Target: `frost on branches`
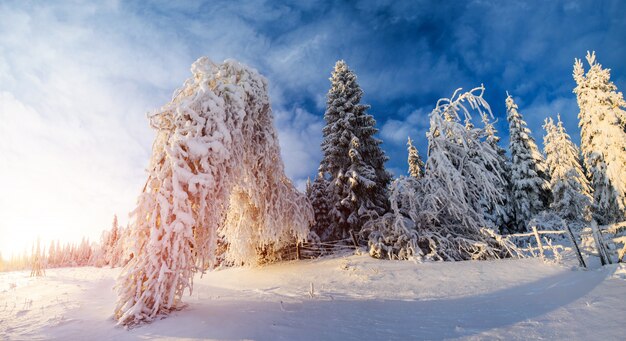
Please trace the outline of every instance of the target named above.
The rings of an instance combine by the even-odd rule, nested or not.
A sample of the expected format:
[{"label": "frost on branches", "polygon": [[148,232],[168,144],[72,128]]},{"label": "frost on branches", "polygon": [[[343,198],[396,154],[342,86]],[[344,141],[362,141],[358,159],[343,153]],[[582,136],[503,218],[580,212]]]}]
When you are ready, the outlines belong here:
[{"label": "frost on branches", "polygon": [[617,92],[617,88],[610,79],[610,69],[604,69],[596,60],[595,53],[588,52],[586,58],[590,67],[586,74],[581,60],[575,59],[573,77],[577,84],[574,90],[580,110],[579,115],[581,135],[581,147],[586,168],[590,179],[593,192],[593,216],[601,224],[608,224],[620,221],[626,218],[626,103],[621,92]]},{"label": "frost on branches", "polygon": [[192,75],[175,94],[171,102],[149,116],[151,126],[157,131],[150,162],[148,179],[132,217],[132,258],[124,268],[116,284],[118,296],[115,315],[121,325],[131,325],[152,320],[159,315],[181,307],[181,298],[186,288],[192,290],[194,272],[215,266],[218,237],[227,242],[226,261],[237,264],[254,264],[262,258],[272,259],[279,248],[306,238],[314,214],[305,196],[298,192],[285,175],[267,92],[267,81],[254,70],[229,59],[218,66],[204,56],[191,65]]},{"label": "frost on branches", "polygon": [[474,128],[468,129],[462,124],[461,116],[471,120],[471,111],[490,112],[489,106],[482,96],[485,88],[481,87],[459,95],[457,90],[451,99],[441,99],[430,115],[431,128],[428,134],[429,145],[424,177],[418,181],[411,177],[398,179],[392,183],[390,196],[391,212],[378,219],[366,224],[366,231],[370,233],[370,254],[375,257],[396,258],[402,259],[413,258],[429,260],[456,260],[500,258],[513,255],[514,246],[501,238],[491,229],[484,216],[481,200],[501,202],[503,198],[501,187],[504,182],[493,170],[499,169],[498,151],[485,141],[485,130]]},{"label": "frost on branches", "polygon": [[515,219],[515,231],[526,232],[528,222],[537,214],[546,209],[550,202],[550,191],[547,171],[545,167],[545,162],[535,142],[512,97],[509,95],[506,100],[507,112],[507,119],[509,123],[511,162],[511,176],[513,212]]},{"label": "frost on branches", "polygon": [[546,156],[546,164],[550,174],[550,184],[553,196],[553,201],[550,208],[560,217],[564,219],[568,222],[580,227],[583,222],[589,220],[589,207],[591,203],[590,188],[589,184],[584,174],[579,157],[580,153],[577,147],[575,146],[566,132],[559,114],[556,126],[551,118],[546,119],[544,126],[546,133],[544,137],[544,152]]}]

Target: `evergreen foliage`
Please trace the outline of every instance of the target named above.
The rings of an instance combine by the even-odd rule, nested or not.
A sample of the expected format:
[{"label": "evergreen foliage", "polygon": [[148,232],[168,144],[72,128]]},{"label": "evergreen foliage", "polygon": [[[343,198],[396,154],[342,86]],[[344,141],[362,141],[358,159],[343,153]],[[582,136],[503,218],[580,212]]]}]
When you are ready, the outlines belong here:
[{"label": "evergreen foliage", "polygon": [[336,64],[331,77],[331,87],[327,96],[327,108],[324,116],[326,124],[323,130],[324,139],[321,146],[324,155],[319,169],[330,176],[329,192],[331,208],[329,232],[323,234],[331,238],[347,238],[350,231],[359,232],[363,223],[372,218],[384,214],[388,207],[387,188],[392,176],[384,169],[384,164],[388,159],[380,146],[381,141],[374,136],[378,131],[375,127],[376,122],[372,116],[366,112],[369,106],[361,104],[363,93],[357,82],[357,77],[341,59]]},{"label": "evergreen foliage", "polygon": [[535,142],[512,97],[509,94],[506,100],[507,112],[507,118],[509,125],[511,164],[511,182],[512,190],[511,197],[514,217],[515,217],[513,229],[519,232],[527,232],[527,225],[533,216],[548,208],[550,201],[549,177],[545,166],[545,162]]},{"label": "evergreen foliage", "polygon": [[501,181],[496,184],[501,195],[499,201],[492,201],[487,197],[482,197],[481,202],[484,212],[486,221],[488,222],[501,233],[510,232],[512,223],[512,203],[510,199],[511,193],[511,189],[510,172],[511,166],[505,150],[499,146],[500,137],[497,134],[493,121],[489,119],[489,115],[483,113],[481,118],[485,137],[484,140],[497,154],[497,167],[492,167],[490,163],[485,163],[485,168],[494,174]]},{"label": "evergreen foliage", "polygon": [[322,172],[320,172],[310,187],[310,193],[308,197],[314,210],[315,222],[311,229],[321,240],[328,240],[330,231],[329,227],[330,223],[330,218],[331,204],[329,201],[329,192],[328,194],[329,183]]}]

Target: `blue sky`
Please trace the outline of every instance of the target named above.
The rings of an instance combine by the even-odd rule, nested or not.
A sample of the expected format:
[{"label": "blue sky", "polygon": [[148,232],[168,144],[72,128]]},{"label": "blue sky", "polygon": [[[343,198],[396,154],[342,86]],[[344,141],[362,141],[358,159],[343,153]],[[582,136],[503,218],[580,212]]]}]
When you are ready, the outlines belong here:
[{"label": "blue sky", "polygon": [[1,1],[0,8],[0,154],[4,160],[0,166],[0,251],[18,248],[3,241],[14,239],[16,230],[22,231],[23,241],[39,236],[45,240],[86,235],[96,240],[100,230],[109,226],[115,212],[124,223],[142,186],[153,137],[144,114],[166,103],[175,89],[190,75],[189,66],[201,55],[218,62],[231,57],[258,69],[269,80],[273,107],[287,173],[300,186],[314,173],[321,157],[319,146],[330,73],[336,60],[343,58],[356,73],[380,130],[386,152],[391,158],[387,165],[397,176],[406,173],[406,137],[410,135],[424,154],[428,115],[439,97],[449,97],[457,87],[466,89],[484,84],[505,145],[507,140],[504,100],[507,89],[513,95],[536,138],[541,142],[541,123],[548,116],[560,112],[571,135],[578,141],[576,100],[571,91],[575,85],[571,75],[574,58],[584,58],[587,50],[595,50],[600,63],[612,69],[613,80],[622,91],[626,86],[626,3],[622,1],[315,1],[183,2],[134,2],[102,1],[97,4],[79,1],[57,2]]}]

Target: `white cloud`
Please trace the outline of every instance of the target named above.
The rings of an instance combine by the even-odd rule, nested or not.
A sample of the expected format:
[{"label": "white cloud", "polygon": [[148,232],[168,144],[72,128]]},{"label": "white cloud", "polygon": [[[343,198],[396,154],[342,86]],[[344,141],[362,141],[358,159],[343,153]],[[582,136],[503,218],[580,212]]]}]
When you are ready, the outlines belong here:
[{"label": "white cloud", "polygon": [[425,109],[420,108],[415,110],[414,110],[402,120],[390,119],[385,122],[382,127],[380,133],[383,139],[387,142],[391,142],[398,145],[403,145],[407,143],[407,138],[410,137],[414,140],[420,140],[424,138],[426,133],[429,128],[429,119],[428,114]]},{"label": "white cloud", "polygon": [[[184,19],[174,13],[162,17],[136,14],[143,10],[121,9],[113,2],[109,4],[41,4],[33,6],[23,3],[0,5],[0,137],[0,153],[4,161],[0,164],[0,185],[3,195],[0,201],[0,252],[8,253],[25,249],[38,236],[46,240],[78,241],[85,235],[96,241],[102,229],[109,228],[114,212],[125,224],[145,179],[145,171],[154,134],[148,126],[145,113],[166,103],[174,90],[189,76],[189,65],[202,53],[217,61],[231,56],[245,62],[258,61],[262,67],[270,48],[268,40],[227,8],[224,16],[211,21],[184,17],[185,25],[168,25]],[[283,109],[281,99],[273,100],[275,116],[287,173],[300,188],[319,162],[322,119],[299,108]],[[281,13],[262,13],[269,19]],[[273,94],[282,95],[281,87],[275,87]],[[302,62],[295,54],[292,63]]]}]

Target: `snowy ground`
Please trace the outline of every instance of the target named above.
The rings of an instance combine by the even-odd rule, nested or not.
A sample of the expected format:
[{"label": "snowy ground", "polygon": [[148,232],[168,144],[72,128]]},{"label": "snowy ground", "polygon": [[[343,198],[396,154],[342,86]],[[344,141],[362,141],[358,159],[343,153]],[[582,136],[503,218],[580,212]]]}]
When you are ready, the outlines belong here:
[{"label": "snowy ground", "polygon": [[63,340],[214,339],[301,340],[440,339],[526,339],[623,340],[626,334],[626,266],[620,264],[585,271],[560,265],[545,264],[536,259],[470,262],[417,264],[412,262],[380,261],[363,255],[342,258],[289,262],[256,269],[236,268],[217,271],[196,279],[193,295],[185,297],[189,307],[165,319],[131,330],[116,327],[112,315],[115,298],[112,288],[118,269],[82,268],[50,269],[45,278],[28,278],[28,272],[0,273],[0,340],[59,339]]}]

